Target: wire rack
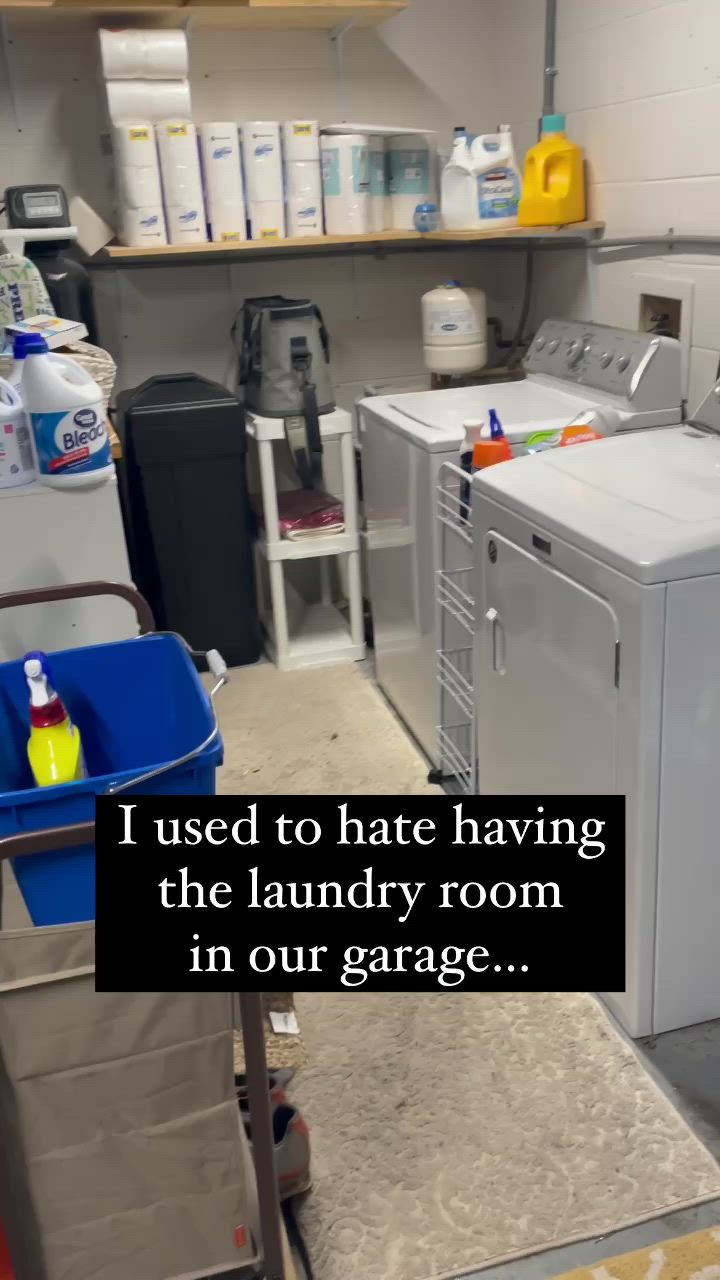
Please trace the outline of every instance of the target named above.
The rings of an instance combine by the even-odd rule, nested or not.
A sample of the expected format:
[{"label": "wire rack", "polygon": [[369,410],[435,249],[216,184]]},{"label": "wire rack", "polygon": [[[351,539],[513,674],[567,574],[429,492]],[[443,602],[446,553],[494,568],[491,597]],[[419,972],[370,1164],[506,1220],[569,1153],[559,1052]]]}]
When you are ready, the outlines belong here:
[{"label": "wire rack", "polygon": [[436,509],[439,531],[439,567],[436,574],[436,595],[439,643],[437,654],[438,703],[439,711],[438,738],[443,780],[460,794],[475,794],[477,790],[477,768],[473,676],[473,645],[475,630],[475,604],[473,594],[473,545],[471,515],[471,490],[467,473],[451,463],[443,463],[439,470]]}]

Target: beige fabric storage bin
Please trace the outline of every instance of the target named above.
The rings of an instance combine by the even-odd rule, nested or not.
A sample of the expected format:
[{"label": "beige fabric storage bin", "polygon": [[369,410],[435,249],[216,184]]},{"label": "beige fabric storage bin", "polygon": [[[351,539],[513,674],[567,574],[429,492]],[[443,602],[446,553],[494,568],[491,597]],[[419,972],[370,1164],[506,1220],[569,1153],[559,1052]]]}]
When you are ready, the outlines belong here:
[{"label": "beige fabric storage bin", "polygon": [[254,1261],[255,1190],[251,1163],[233,1089],[233,998],[230,994],[193,993],[101,994],[94,992],[94,925],[78,925],[0,933],[0,1207],[19,1280],[196,1280]]}]

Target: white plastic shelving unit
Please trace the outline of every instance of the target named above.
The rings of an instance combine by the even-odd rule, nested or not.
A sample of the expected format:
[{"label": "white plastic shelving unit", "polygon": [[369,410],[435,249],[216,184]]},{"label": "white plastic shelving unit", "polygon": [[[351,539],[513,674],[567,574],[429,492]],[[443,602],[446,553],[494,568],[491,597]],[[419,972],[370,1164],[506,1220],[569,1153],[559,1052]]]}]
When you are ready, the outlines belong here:
[{"label": "white plastic shelving unit", "polygon": [[[256,441],[265,526],[258,541],[258,550],[267,563],[270,599],[269,604],[261,596],[260,607],[271,656],[280,670],[291,670],[361,660],[365,654],[356,478],[351,413],[338,409],[319,418],[322,442],[339,441],[342,492],[335,495],[343,502],[345,531],[294,541],[280,536],[275,448],[285,442],[284,420],[248,415],[247,434]],[[305,604],[285,579],[284,565],[287,561],[320,559],[321,598],[317,603]],[[348,619],[331,599],[330,557],[345,556]],[[288,609],[288,596],[291,591],[293,608]]]},{"label": "white plastic shelving unit", "polygon": [[471,516],[471,488],[468,475],[454,464],[444,463],[440,469],[437,491],[437,516],[439,524],[440,566],[436,573],[436,600],[438,609],[439,641],[437,668],[439,716],[438,731],[442,775],[458,792],[471,795],[477,793],[477,775],[473,667],[473,650],[475,627],[475,602],[473,596],[473,542]]}]

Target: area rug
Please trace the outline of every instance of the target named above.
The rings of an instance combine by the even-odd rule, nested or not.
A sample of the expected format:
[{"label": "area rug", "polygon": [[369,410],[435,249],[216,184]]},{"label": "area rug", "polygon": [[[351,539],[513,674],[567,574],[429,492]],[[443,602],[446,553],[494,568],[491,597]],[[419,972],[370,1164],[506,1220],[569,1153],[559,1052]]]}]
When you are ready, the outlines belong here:
[{"label": "area rug", "polygon": [[680,1237],[671,1238],[651,1246],[616,1256],[594,1265],[567,1272],[557,1280],[717,1280],[720,1275],[720,1228],[709,1228]]},{"label": "area rug", "polygon": [[295,994],[309,1062],[293,1082],[293,1095],[308,1121],[312,1133],[314,1188],[302,1207],[301,1218],[317,1280],[429,1280],[459,1276],[499,1262],[612,1231],[720,1195],[720,1168],[646,1071],[592,996],[583,994],[362,994]]},{"label": "area rug", "polygon": [[224,794],[391,794],[400,795],[423,794],[439,791],[427,783],[428,767],[370,680],[353,664],[283,673],[267,662],[233,670],[229,685],[218,695],[217,706],[225,747],[225,765],[218,775],[218,790]]}]

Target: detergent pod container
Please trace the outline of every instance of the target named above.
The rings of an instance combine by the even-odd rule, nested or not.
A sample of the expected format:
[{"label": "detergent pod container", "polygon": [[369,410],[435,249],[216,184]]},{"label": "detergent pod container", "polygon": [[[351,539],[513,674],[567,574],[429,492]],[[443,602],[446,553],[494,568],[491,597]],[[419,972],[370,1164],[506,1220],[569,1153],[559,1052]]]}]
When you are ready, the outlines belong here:
[{"label": "detergent pod container", "polygon": [[491,230],[518,226],[518,209],[521,192],[521,178],[514,151],[510,126],[500,124],[497,133],[477,136],[472,142],[471,157],[476,176],[478,209],[481,229]]},{"label": "detergent pod container", "polygon": [[44,338],[38,334],[20,334],[15,339],[15,357],[23,362],[21,393],[33,436],[39,479],[46,485],[57,488],[89,487],[102,483],[115,473],[107,427],[105,404],[101,390],[87,372],[69,357],[50,352]]}]

